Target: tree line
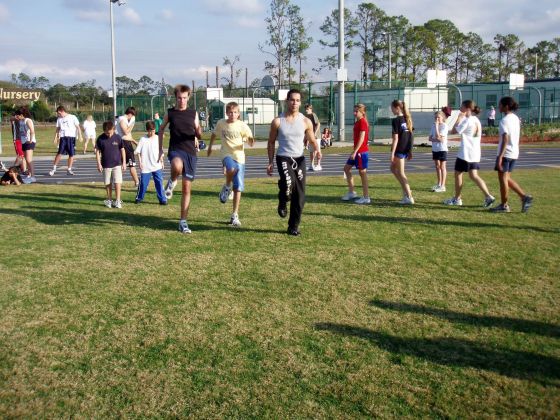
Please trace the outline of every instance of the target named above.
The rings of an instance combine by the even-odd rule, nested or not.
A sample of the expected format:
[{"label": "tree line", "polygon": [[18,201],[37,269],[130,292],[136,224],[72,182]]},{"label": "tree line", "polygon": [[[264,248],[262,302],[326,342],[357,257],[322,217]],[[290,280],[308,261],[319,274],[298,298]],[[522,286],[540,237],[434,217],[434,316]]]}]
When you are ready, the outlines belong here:
[{"label": "tree line", "polygon": [[[449,80],[456,83],[505,81],[510,73],[523,73],[528,78],[545,78],[560,77],[560,37],[540,41],[529,47],[516,34],[495,34],[492,44],[484,42],[480,35],[474,32],[462,33],[451,20],[433,19],[421,25],[412,25],[406,16],[391,16],[373,3],[365,2],[352,9],[344,8],[345,60],[357,55],[360,61],[360,78],[364,81],[386,80],[388,76],[389,50],[391,50],[391,70],[393,78],[407,82],[425,81],[427,69],[447,70]],[[305,34],[309,23],[302,18],[300,8],[289,0],[271,0],[267,18],[268,39],[258,48],[274,59],[265,62],[265,68],[278,84],[291,83],[296,72],[295,63],[299,63],[299,83],[307,77],[301,70],[301,60],[305,61],[305,52],[311,47],[313,40]],[[332,70],[338,67],[338,55],[339,11],[335,8],[319,27],[323,37],[318,41],[326,53],[313,70],[319,74],[325,70]]]}]

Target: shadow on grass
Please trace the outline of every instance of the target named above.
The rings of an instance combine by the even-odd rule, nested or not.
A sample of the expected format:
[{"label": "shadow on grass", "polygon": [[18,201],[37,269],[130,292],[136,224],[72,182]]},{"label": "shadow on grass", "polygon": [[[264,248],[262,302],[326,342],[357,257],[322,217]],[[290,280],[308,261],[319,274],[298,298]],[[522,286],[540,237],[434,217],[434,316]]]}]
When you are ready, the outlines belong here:
[{"label": "shadow on grass", "polygon": [[319,331],[325,331],[335,334],[363,339],[376,346],[397,356],[411,356],[424,359],[430,362],[443,365],[457,367],[482,369],[513,378],[536,381],[548,385],[553,385],[560,377],[560,359],[529,352],[487,346],[468,340],[444,337],[438,338],[403,338],[365,328],[348,325],[325,322],[315,324],[315,329]]},{"label": "shadow on grass", "polygon": [[395,311],[422,314],[436,317],[450,321],[460,323],[482,327],[492,327],[514,331],[552,337],[556,338],[560,336],[560,326],[543,322],[506,317],[488,316],[471,314],[441,309],[420,305],[386,301],[382,300],[371,300],[370,305],[376,307]]},{"label": "shadow on grass", "polygon": [[[505,225],[501,223],[495,223],[469,222],[458,220],[426,219],[422,218],[393,216],[395,217],[364,214],[357,215],[353,214],[332,214],[331,212],[330,216],[336,218],[344,220],[351,220],[359,222],[379,222],[405,224],[412,224],[441,227],[442,226],[453,226],[469,228],[475,227],[480,228],[507,228],[523,230],[530,230],[543,233],[560,233],[560,229],[551,228],[551,229],[525,225],[515,226],[517,225]],[[306,212],[307,215],[326,216],[322,213],[310,212]],[[396,205],[402,209],[402,205]],[[489,215],[490,218],[495,215]],[[424,207],[430,207],[429,205]],[[457,209],[453,209],[455,212]]]}]

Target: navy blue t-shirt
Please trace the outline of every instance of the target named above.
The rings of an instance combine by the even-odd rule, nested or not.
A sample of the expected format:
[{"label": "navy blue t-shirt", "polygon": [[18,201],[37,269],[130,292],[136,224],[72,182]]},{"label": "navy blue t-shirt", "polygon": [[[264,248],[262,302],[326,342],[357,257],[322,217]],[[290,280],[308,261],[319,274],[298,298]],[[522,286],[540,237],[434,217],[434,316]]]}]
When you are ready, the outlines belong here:
[{"label": "navy blue t-shirt", "polygon": [[114,134],[110,137],[103,133],[98,138],[96,142],[96,146],[97,150],[101,153],[101,163],[103,168],[111,168],[122,165],[122,156],[121,151],[124,147],[123,140],[118,134]]}]

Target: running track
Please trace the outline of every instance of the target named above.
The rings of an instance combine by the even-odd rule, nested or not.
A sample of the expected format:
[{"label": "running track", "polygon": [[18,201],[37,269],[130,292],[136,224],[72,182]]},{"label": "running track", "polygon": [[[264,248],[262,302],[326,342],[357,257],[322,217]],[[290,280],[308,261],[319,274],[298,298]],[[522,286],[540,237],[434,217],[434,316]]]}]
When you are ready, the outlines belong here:
[{"label": "running track", "polygon": [[[95,159],[91,158],[76,159],[74,165],[75,176],[66,176],[66,159],[61,160],[57,173],[52,177],[48,176],[48,172],[52,167],[52,160],[34,160],[37,183],[53,184],[95,182],[102,182],[102,175],[97,171]],[[516,165],[517,169],[560,168],[560,148],[529,148],[521,150],[519,159]],[[219,152],[215,151],[212,157],[207,158],[204,150],[199,157],[196,176],[200,179],[223,178],[222,167]],[[322,172],[308,172],[308,176],[342,176],[342,169],[348,157],[346,153],[326,155],[322,160]],[[406,171],[410,173],[430,172],[434,171],[431,153],[417,152],[412,160],[407,162]],[[247,156],[245,178],[266,177],[267,156],[262,156]],[[370,156],[368,174],[389,174],[389,153],[380,153],[370,149]],[[481,170],[493,170],[496,152],[495,148],[482,149]],[[449,152],[448,159],[448,171],[452,174],[457,151],[456,149]],[[169,165],[165,165],[165,179],[169,172]],[[130,181],[130,175],[127,171],[124,179]]]}]

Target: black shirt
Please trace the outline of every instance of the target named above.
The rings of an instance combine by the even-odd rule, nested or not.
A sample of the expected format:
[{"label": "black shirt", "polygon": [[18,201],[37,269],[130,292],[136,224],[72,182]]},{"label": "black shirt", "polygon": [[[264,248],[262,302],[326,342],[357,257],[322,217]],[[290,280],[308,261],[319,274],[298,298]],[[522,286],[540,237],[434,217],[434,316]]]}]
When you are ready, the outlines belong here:
[{"label": "black shirt", "polygon": [[392,134],[398,134],[398,141],[395,153],[401,153],[406,154],[410,152],[412,148],[413,142],[413,136],[411,131],[409,131],[404,116],[398,116],[392,120]]},{"label": "black shirt", "polygon": [[195,125],[196,111],[188,108],[182,111],[171,107],[168,111],[168,119],[170,126],[170,136],[169,151],[178,150],[185,152],[196,157],[197,152],[195,145]]},{"label": "black shirt", "polygon": [[101,155],[101,164],[103,168],[111,168],[122,165],[122,155],[120,150],[124,148],[124,144],[122,138],[118,134],[114,134],[110,137],[103,133],[98,138],[96,142],[96,147],[99,151]]}]

